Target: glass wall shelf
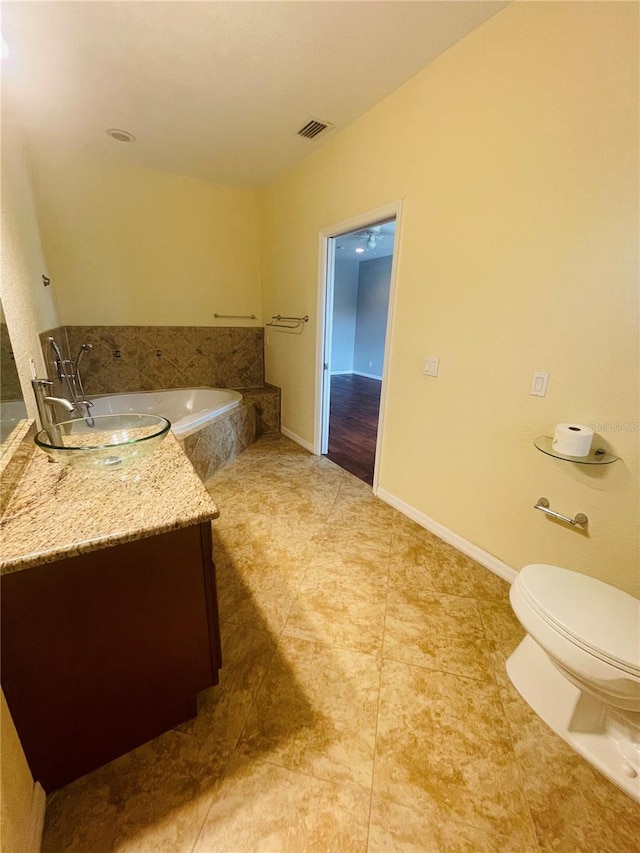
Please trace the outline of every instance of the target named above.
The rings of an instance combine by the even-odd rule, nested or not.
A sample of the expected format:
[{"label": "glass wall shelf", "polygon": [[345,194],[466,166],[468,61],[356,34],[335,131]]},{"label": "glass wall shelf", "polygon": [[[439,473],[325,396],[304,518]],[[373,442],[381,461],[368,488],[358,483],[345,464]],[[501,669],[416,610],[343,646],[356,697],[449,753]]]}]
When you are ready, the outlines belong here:
[{"label": "glass wall shelf", "polygon": [[534,444],[537,449],[546,454],[560,460],[584,464],[609,464],[618,460],[618,457],[602,449],[591,450],[588,455],[579,457],[562,454],[558,452],[553,448],[552,443],[553,439],[549,436],[539,436],[534,440]]}]

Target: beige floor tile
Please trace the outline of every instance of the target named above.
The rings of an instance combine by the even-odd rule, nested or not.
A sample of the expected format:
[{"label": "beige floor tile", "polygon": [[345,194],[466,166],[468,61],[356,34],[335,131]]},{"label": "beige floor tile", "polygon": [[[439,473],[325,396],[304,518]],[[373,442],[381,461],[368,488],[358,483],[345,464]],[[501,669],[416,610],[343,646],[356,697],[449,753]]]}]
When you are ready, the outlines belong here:
[{"label": "beige floor tile", "polygon": [[[208,809],[212,790],[222,777],[235,742],[232,734],[221,735],[215,747],[201,734],[205,719],[201,718],[198,738],[176,730],[167,732],[65,787],[55,794],[47,809],[43,849],[47,853],[60,853],[73,850],[95,853],[106,851],[178,851],[191,849]],[[183,724],[187,732],[194,722]]]},{"label": "beige floor tile", "polygon": [[477,602],[472,599],[446,595],[416,588],[401,589],[389,587],[383,654],[386,658],[456,674],[466,678],[493,679],[493,671],[484,636],[483,628]]},{"label": "beige floor tile", "polygon": [[193,853],[330,853],[365,853],[369,810],[369,793],[355,787],[339,785],[268,763],[256,762],[239,762],[232,766],[214,800]]},{"label": "beige floor tile", "polygon": [[302,457],[294,454],[294,463],[283,454],[268,457],[268,467],[261,466],[257,457],[251,456],[251,448],[207,483],[207,488],[221,510],[221,520],[232,519],[238,515],[265,516],[273,521],[285,518],[303,520],[325,521],[344,480],[340,473],[324,470],[316,464],[312,465],[306,463],[304,451]]},{"label": "beige floor tile", "polygon": [[305,538],[316,533],[326,521],[333,505],[336,490],[297,489],[293,487],[284,485],[280,488],[275,488],[270,482],[265,488],[256,488],[249,485],[245,491],[239,490],[231,502],[222,501],[220,509],[220,517],[213,526],[232,535],[234,530],[250,532],[252,536],[264,538],[271,534],[273,539],[284,536],[291,540],[298,539],[297,546],[302,545]]},{"label": "beige floor tile", "polygon": [[341,539],[319,540],[307,568],[305,583],[317,578],[346,580],[362,585],[388,585],[389,544],[384,542],[361,540],[357,540],[352,536],[346,536]]},{"label": "beige floor tile", "polygon": [[249,758],[260,758],[331,781],[353,784],[369,789],[371,785],[375,739],[376,714],[379,691],[379,664],[370,656],[312,643],[290,637],[282,637],[277,652],[264,680],[237,746],[237,753]]},{"label": "beige floor tile", "polygon": [[157,851],[191,850],[206,815],[214,788],[222,778],[231,751],[223,747],[216,753],[201,752],[194,740],[175,731],[166,733],[65,787],[55,794],[47,808],[45,830],[42,849],[48,853],[62,853],[68,851],[103,853],[109,851],[149,853]]},{"label": "beige floor tile", "polygon": [[94,772],[66,786],[47,800],[44,831],[41,849],[41,853],[85,853],[90,850],[94,853],[111,853],[113,849],[118,818],[117,807],[109,801],[109,786],[96,781]]},{"label": "beige floor tile", "polygon": [[246,625],[263,630],[277,637],[281,631],[298,592],[299,587],[315,545],[307,537],[302,541],[294,535],[289,539],[276,537],[271,540],[261,539],[259,534],[248,531],[246,535],[228,535],[217,530],[214,539],[214,560],[216,564],[218,601],[221,619],[239,625]]},{"label": "beige floor tile", "polygon": [[276,574],[281,578],[298,578],[316,551],[316,546],[313,539],[316,526],[280,522],[271,526],[256,524],[254,529],[250,529],[248,525],[238,525],[231,530],[225,529],[217,529],[214,535],[214,549],[213,554],[215,563],[224,562],[233,566],[238,575],[247,579]]},{"label": "beige floor tile", "polygon": [[372,527],[371,533],[378,529],[387,533],[391,533],[393,511],[391,507],[376,498],[371,494],[354,496],[351,492],[345,492],[344,485],[335,500],[330,513],[328,522],[340,527],[347,525],[352,525],[356,528],[367,523]]},{"label": "beige floor tile", "polygon": [[119,805],[115,849],[120,852],[153,853],[157,851],[187,851],[192,847],[206,815],[213,792],[223,776],[230,754],[227,744],[222,743],[218,751],[202,748],[196,740],[176,732],[169,732],[117,760],[114,764],[117,777],[113,792]]},{"label": "beige floor tile", "polygon": [[343,472],[343,481],[341,489],[341,498],[351,498],[356,500],[372,500],[377,504],[392,511],[390,506],[378,499],[373,497],[372,487],[351,473],[339,468],[335,463],[331,463],[334,467]]},{"label": "beige floor tile", "polygon": [[332,507],[327,524],[338,533],[351,532],[366,533],[368,540],[373,541],[383,538],[386,540],[390,538],[393,525],[394,511],[390,506],[373,496],[371,488],[354,477],[351,477],[343,483]]},{"label": "beige floor tile", "polygon": [[469,680],[392,661],[384,661],[383,666],[374,781],[374,793],[420,813],[432,823],[463,823],[489,833],[526,839],[531,834],[531,822],[497,689],[493,683]]},{"label": "beige floor tile", "polygon": [[372,808],[368,847],[368,853],[497,853],[536,853],[538,848],[533,832],[504,836],[481,830],[476,827],[451,821],[446,822],[432,822],[423,812],[374,795],[372,802]]},{"label": "beige floor tile", "polygon": [[180,725],[176,730],[197,740],[198,748],[203,756],[205,752],[219,753],[225,749],[229,752],[234,748],[261,683],[274,655],[276,647],[275,639],[267,632],[246,626],[222,623],[221,628],[223,666],[219,672],[220,683],[198,695],[198,716]]},{"label": "beige floor tile", "polygon": [[229,465],[217,473],[206,485],[214,495],[221,490],[229,491],[235,488],[235,482],[240,481],[240,488],[247,490],[275,487],[283,490],[296,484],[297,480],[306,475],[323,477],[323,485],[341,484],[345,477],[345,472],[320,457],[313,456],[289,440],[283,437],[274,440],[271,436],[264,436]]},{"label": "beige floor tile", "polygon": [[472,586],[467,567],[460,554],[427,531],[408,519],[394,522],[391,545],[390,564],[390,583],[395,586],[428,589],[454,595],[470,596]]},{"label": "beige floor tile", "polygon": [[277,575],[258,577],[245,582],[236,575],[219,584],[218,601],[221,618],[236,625],[244,625],[261,629],[277,637],[281,632],[297,595],[299,584],[305,572],[302,568],[298,578],[283,578]]},{"label": "beige floor tile", "polygon": [[495,667],[504,671],[506,660],[519,644],[525,635],[524,630],[515,616],[508,600],[504,602],[478,601],[486,642],[486,647]]},{"label": "beige floor tile", "polygon": [[365,578],[355,579],[343,576],[331,577],[326,574],[316,574],[313,565],[307,573],[287,619],[284,629],[285,635],[371,655],[379,656],[382,650],[386,604],[386,583],[370,581]]},{"label": "beige floor tile", "polygon": [[409,586],[431,589],[451,594],[490,600],[504,601],[508,596],[509,584],[497,576],[408,518],[397,514],[393,528],[390,570],[390,580],[392,584],[404,587]]},{"label": "beige floor tile", "polygon": [[389,555],[391,546],[391,525],[384,524],[380,526],[376,522],[362,518],[357,523],[331,518],[320,529],[316,535],[315,540],[316,548],[314,556],[325,553],[332,554],[343,551],[347,555],[358,553],[365,557],[373,551],[383,559],[388,568]]},{"label": "beige floor tile", "polygon": [[140,799],[127,810],[127,821],[120,820],[117,835],[113,849],[114,853],[190,853],[208,812],[211,803],[212,791],[192,797],[186,802],[177,807],[171,803],[153,802],[159,798],[148,796]]},{"label": "beige floor tile", "polygon": [[404,805],[400,805],[381,796],[373,795],[372,800],[367,853],[440,853],[440,845],[436,825],[423,813]]},{"label": "beige floor tile", "polygon": [[510,584],[502,578],[480,565],[470,558],[463,555],[465,561],[468,566],[471,580],[471,591],[474,598],[489,600],[500,602],[508,600]]}]

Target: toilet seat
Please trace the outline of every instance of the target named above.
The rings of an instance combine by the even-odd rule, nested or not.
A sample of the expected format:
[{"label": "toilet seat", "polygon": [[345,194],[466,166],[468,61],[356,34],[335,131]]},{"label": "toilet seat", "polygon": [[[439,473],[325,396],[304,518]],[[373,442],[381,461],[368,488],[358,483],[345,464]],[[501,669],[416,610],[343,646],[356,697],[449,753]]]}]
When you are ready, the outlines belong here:
[{"label": "toilet seat", "polygon": [[522,569],[515,583],[524,602],[551,628],[567,640],[609,666],[640,679],[640,601],[618,589],[593,578],[552,565],[532,564]]}]

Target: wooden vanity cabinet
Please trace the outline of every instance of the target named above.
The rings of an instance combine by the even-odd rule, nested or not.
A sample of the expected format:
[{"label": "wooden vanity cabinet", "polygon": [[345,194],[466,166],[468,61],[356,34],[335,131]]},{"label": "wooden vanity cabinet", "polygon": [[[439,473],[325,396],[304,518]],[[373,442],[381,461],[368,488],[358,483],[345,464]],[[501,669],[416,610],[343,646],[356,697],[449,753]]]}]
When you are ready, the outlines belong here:
[{"label": "wooden vanity cabinet", "polygon": [[7,574],[1,577],[2,686],[34,778],[49,792],[79,777],[195,715],[197,692],[217,683],[221,658],[215,575],[212,557],[211,525],[207,522]]}]

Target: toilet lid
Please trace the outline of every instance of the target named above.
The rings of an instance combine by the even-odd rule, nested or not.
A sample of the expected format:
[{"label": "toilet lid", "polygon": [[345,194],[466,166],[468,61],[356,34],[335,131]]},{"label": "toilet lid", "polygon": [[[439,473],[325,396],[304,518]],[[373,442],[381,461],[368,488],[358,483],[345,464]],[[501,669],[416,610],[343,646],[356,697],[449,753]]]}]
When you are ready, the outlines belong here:
[{"label": "toilet lid", "polygon": [[558,630],[587,651],[614,665],[635,674],[640,674],[640,600],[616,588],[588,576],[552,565],[535,564],[524,567],[518,577],[519,586],[531,604],[541,616]]}]

